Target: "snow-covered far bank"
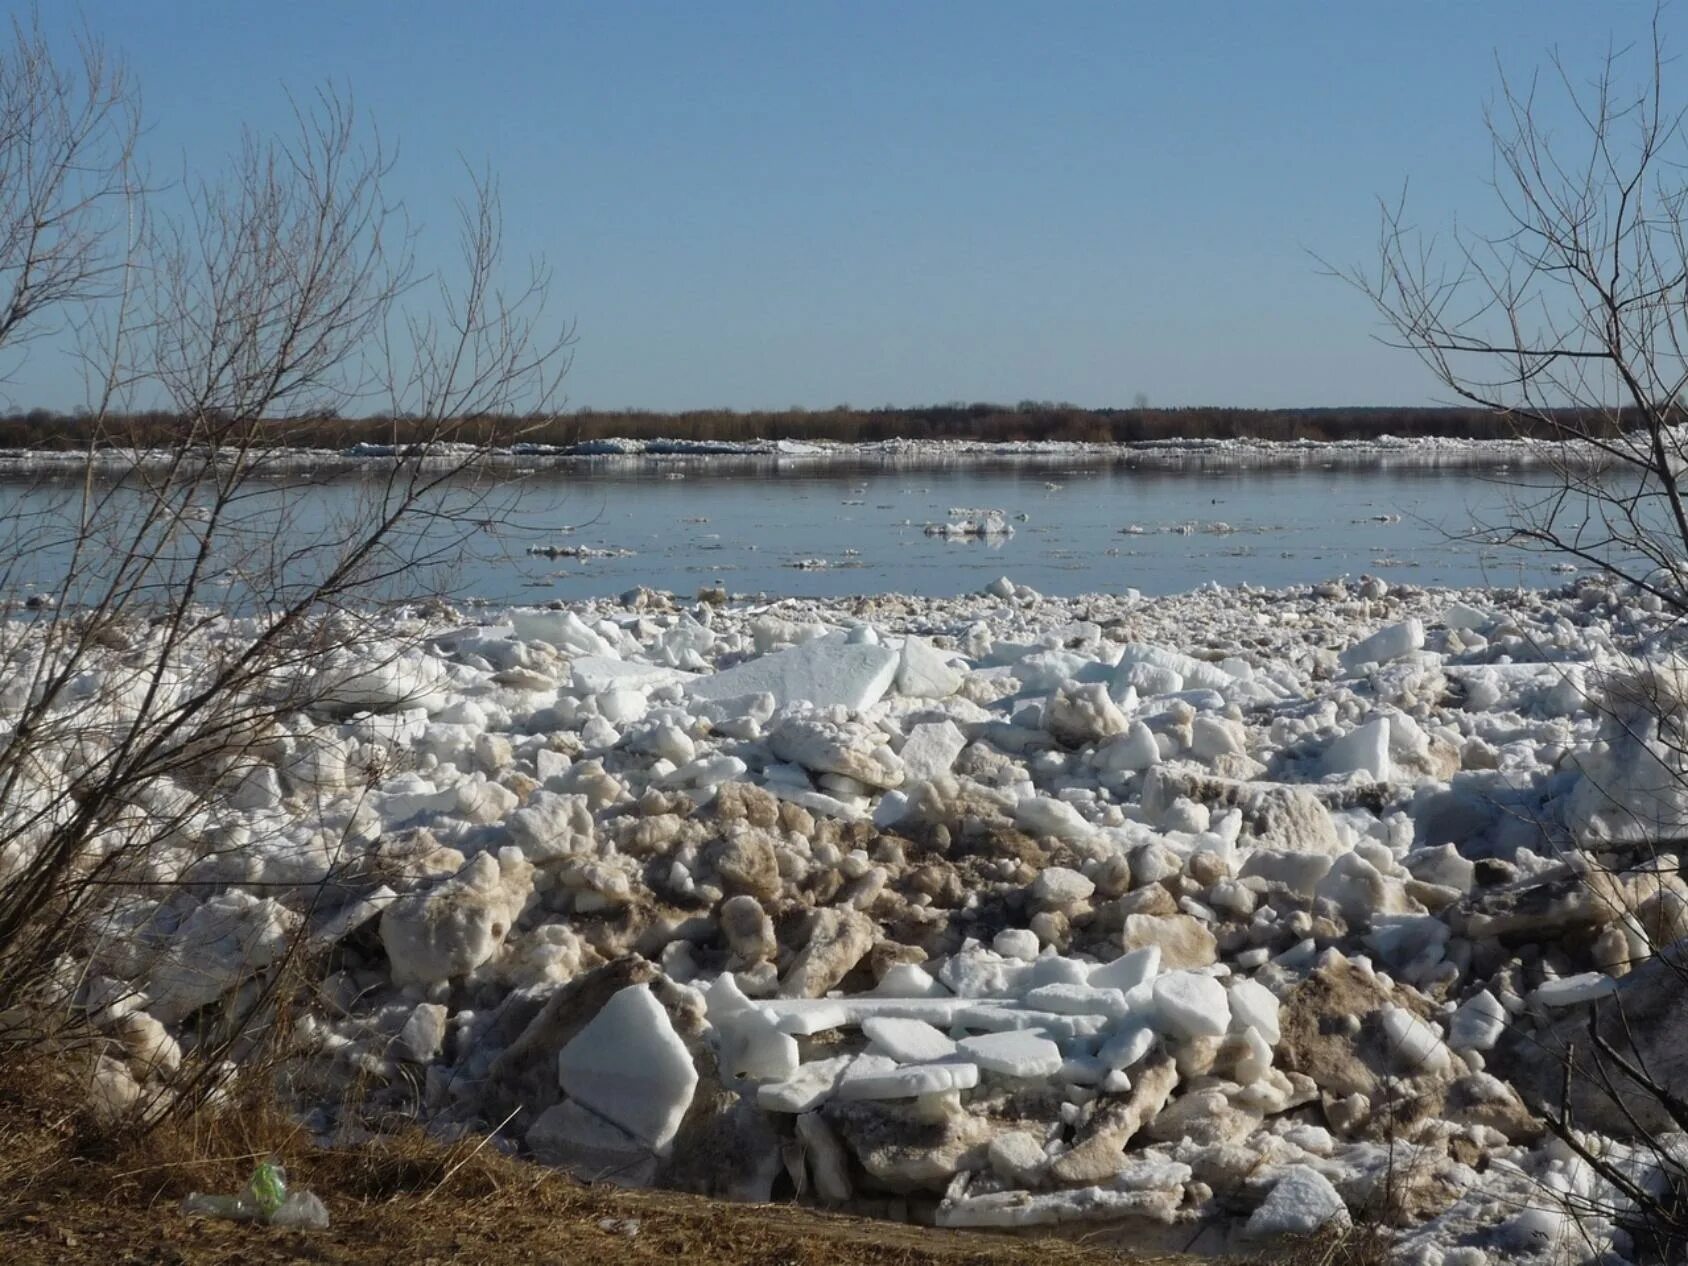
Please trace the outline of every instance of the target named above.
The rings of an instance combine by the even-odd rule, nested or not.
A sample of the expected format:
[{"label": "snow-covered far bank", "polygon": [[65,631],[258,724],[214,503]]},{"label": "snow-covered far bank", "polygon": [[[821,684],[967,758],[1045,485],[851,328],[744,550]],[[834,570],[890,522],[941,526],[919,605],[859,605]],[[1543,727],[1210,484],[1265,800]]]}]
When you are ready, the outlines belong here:
[{"label": "snow-covered far bank", "polygon": [[[562,445],[518,443],[482,452],[474,445],[443,443],[429,446],[426,462],[444,468],[473,457],[478,463],[527,468],[596,461],[790,462],[808,464],[892,464],[913,467],[971,463],[1098,464],[1126,463],[1151,468],[1218,466],[1267,469],[1310,466],[1361,467],[1374,466],[1474,469],[1560,465],[1586,468],[1610,461],[1589,445],[1523,440],[1379,437],[1365,441],[1162,440],[1122,443],[1055,441],[1010,442],[910,439],[858,443],[787,440],[734,441],[605,439]],[[411,450],[377,444],[360,444],[346,449],[270,449],[254,460],[273,470],[378,465]],[[90,459],[86,452],[39,450],[0,450],[0,477],[83,470]],[[116,471],[175,459],[172,449],[101,448],[91,457],[95,466]]]},{"label": "snow-covered far bank", "polygon": [[[503,1145],[585,1176],[763,1200],[791,1192],[817,1204],[957,1226],[1102,1225],[1133,1246],[1248,1251],[1392,1204],[1399,1259],[1426,1266],[1625,1255],[1630,1193],[1678,1178],[1688,1142],[1657,1104],[1575,1088],[1583,1151],[1619,1161],[1634,1183],[1621,1191],[1544,1128],[1562,1087],[1556,1055],[1606,999],[1623,1000],[1639,1056],[1665,1085],[1686,1084],[1684,979],[1671,968],[1688,924],[1680,855],[1648,845],[1688,828],[1679,738],[1638,703],[1688,699],[1673,620],[1600,578],[1559,591],[1421,590],[1367,579],[1287,589],[1049,598],[1004,579],[961,599],[883,596],[741,604],[649,592],[565,607],[399,617],[391,637],[323,665],[331,688],[222,776],[152,788],[141,804],[184,823],[150,853],[62,974],[65,997],[121,1043],[95,1087],[108,1106],[162,1092],[198,1038],[304,935],[317,976],[294,1012],[287,1084],[308,1127],[328,1141],[419,1118],[442,1138],[500,1130]],[[81,690],[120,724],[137,647],[117,647]],[[83,752],[37,761],[30,796],[52,797]],[[228,619],[201,628],[206,653],[251,631]],[[14,641],[12,680],[26,680],[31,639]],[[0,722],[22,703],[0,691]]]}]

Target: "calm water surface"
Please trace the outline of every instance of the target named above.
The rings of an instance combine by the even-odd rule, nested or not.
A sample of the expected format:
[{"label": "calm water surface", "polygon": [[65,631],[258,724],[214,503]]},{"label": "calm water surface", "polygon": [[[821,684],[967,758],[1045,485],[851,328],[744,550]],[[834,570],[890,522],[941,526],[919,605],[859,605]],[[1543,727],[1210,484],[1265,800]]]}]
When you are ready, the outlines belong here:
[{"label": "calm water surface", "polygon": [[[1210,581],[1278,586],[1364,572],[1424,585],[1554,583],[1551,560],[1455,538],[1506,519],[1510,489],[1494,472],[1400,470],[1150,471],[1076,464],[1072,467],[825,470],[779,468],[747,473],[616,471],[562,478],[546,472],[528,477],[516,525],[497,533],[499,548],[487,551],[467,586],[487,596],[530,601],[620,592],[637,584],[683,593],[717,582],[734,591],[819,596],[891,591],[941,596],[976,590],[1001,574],[1054,595],[1138,588],[1147,593],[1179,592]],[[951,540],[926,534],[926,525],[991,509],[1002,510],[1015,530],[1011,539]],[[547,559],[526,553],[535,544],[631,552],[608,557]]]},{"label": "calm water surface", "polygon": [[[615,594],[639,584],[688,595],[715,583],[735,592],[812,596],[889,592],[942,596],[977,590],[1000,574],[1054,595],[1136,588],[1150,594],[1184,591],[1210,581],[1278,586],[1363,573],[1424,585],[1562,583],[1547,559],[1456,538],[1505,520],[1512,491],[1506,472],[1383,467],[1154,470],[1095,464],[899,466],[695,461],[587,463],[501,475],[496,495],[511,509],[472,534],[469,556],[449,577],[454,593],[499,602],[536,602]],[[246,526],[280,557],[329,523],[358,519],[373,477],[352,472],[313,476],[307,485],[271,485],[246,508]],[[1008,539],[948,540],[924,528],[995,509],[1016,529]],[[0,507],[47,506],[67,492],[0,484]],[[41,548],[18,574],[47,585],[64,560],[53,548]],[[420,573],[393,581],[394,597],[441,582]],[[606,556],[548,557],[531,550],[583,548]]]}]

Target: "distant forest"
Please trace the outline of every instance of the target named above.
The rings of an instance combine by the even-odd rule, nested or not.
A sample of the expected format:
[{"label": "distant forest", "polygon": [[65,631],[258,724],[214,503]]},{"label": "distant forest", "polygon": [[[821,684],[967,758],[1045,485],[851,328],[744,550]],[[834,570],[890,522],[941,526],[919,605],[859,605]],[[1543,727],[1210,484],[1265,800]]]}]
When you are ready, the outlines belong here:
[{"label": "distant forest", "polygon": [[[1027,401],[1013,406],[984,403],[862,409],[841,406],[826,410],[742,411],[712,409],[677,412],[583,410],[550,416],[492,416],[467,419],[458,426],[458,438],[474,442],[568,445],[611,438],[735,441],[788,439],[865,442],[899,439],[940,439],[1015,442],[1035,441],[1132,442],[1202,439],[1250,439],[1274,441],[1363,440],[1385,435],[1404,437],[1513,438],[1521,434],[1550,439],[1546,428],[1497,412],[1457,408],[1341,407],[1277,409],[1210,407],[1089,409],[1066,404]],[[0,449],[72,449],[88,445],[161,446],[181,438],[182,419],[166,412],[139,413],[96,423],[86,416],[35,409],[0,414]],[[425,438],[429,429],[413,418],[374,416],[353,419],[329,416],[266,423],[264,440],[278,445],[338,449],[361,443],[409,443]],[[1599,419],[1566,413],[1564,421],[1609,434],[1609,426]]]}]

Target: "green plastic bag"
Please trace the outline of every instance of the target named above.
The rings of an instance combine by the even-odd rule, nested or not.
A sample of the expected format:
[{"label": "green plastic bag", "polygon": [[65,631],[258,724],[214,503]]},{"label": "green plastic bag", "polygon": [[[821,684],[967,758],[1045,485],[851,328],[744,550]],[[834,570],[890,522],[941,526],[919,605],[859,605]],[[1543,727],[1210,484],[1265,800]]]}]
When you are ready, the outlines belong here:
[{"label": "green plastic bag", "polygon": [[249,1180],[245,1195],[252,1207],[266,1220],[272,1217],[287,1199],[286,1173],[278,1159],[271,1157],[259,1163]]},{"label": "green plastic bag", "polygon": [[193,1193],[183,1202],[182,1211],[187,1214],[243,1221],[257,1221],[280,1227],[321,1230],[329,1227],[329,1215],[321,1200],[309,1191],[288,1192],[285,1171],[278,1158],[271,1157],[259,1163],[254,1170],[244,1191],[235,1197]]}]

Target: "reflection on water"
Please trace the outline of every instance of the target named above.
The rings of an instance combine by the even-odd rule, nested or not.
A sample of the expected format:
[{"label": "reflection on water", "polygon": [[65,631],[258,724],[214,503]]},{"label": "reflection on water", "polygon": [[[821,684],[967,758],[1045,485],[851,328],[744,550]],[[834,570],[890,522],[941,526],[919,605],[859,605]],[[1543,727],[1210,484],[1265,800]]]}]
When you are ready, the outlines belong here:
[{"label": "reflection on water", "polygon": [[[1277,586],[1363,572],[1424,585],[1554,583],[1551,561],[1454,538],[1505,520],[1516,489],[1493,472],[1409,466],[1167,469],[1119,464],[826,465],[695,461],[589,463],[496,474],[493,500],[468,533],[468,556],[451,578],[456,593],[501,602],[537,602],[617,593],[639,584],[688,594],[716,582],[736,592],[822,596],[877,592],[945,595],[978,589],[999,574],[1057,595],[1136,588],[1148,593],[1179,592],[1210,581]],[[370,472],[344,471],[266,487],[245,509],[245,523],[277,559],[332,524],[350,528],[369,517]],[[54,511],[69,500],[62,488],[0,484],[0,508]],[[994,510],[1013,532],[960,536],[927,533],[928,525],[983,519]],[[408,596],[440,583],[437,572],[406,567],[385,586],[390,596]],[[66,556],[47,546],[32,551],[25,579],[50,585]],[[407,547],[454,546],[456,527],[422,525]]]}]

